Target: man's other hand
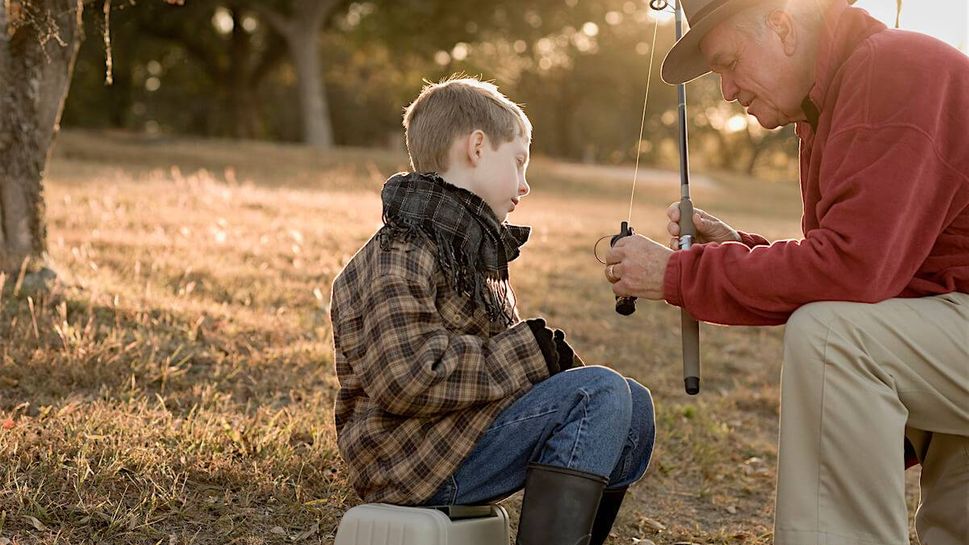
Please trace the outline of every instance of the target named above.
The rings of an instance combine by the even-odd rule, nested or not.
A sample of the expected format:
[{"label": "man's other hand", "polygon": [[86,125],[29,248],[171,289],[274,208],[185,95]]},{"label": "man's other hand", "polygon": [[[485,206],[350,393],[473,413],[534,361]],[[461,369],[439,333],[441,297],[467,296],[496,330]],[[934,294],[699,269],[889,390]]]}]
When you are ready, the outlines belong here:
[{"label": "man's other hand", "polygon": [[[695,243],[721,242],[740,242],[741,238],[736,230],[721,220],[699,208],[695,208],[693,219],[697,234]],[[670,248],[679,250],[679,240],[680,230],[679,223],[680,217],[679,202],[674,202],[667,208],[667,214],[669,221],[667,229],[672,238],[670,242]]]}]

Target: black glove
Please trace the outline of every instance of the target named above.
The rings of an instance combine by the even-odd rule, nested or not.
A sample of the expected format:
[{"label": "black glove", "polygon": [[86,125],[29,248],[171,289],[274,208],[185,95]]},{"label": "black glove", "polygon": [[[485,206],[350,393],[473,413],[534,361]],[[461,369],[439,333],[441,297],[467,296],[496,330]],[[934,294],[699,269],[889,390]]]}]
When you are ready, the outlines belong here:
[{"label": "black glove", "polygon": [[545,320],[541,318],[534,318],[526,321],[539,347],[547,365],[549,377],[561,371],[559,364],[559,353],[556,342],[554,338],[554,332],[546,326]]},{"label": "black glove", "polygon": [[565,332],[559,329],[555,329],[553,333],[553,337],[558,358],[557,359],[559,368],[563,371],[575,367],[575,354],[573,349],[565,340],[566,335]]}]

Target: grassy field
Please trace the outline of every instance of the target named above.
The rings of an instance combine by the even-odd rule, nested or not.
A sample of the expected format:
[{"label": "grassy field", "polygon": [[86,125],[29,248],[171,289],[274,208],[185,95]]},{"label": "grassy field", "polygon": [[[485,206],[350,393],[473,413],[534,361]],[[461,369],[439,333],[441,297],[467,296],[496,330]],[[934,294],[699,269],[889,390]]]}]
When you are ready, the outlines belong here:
[{"label": "grassy field", "polygon": [[[360,501],[347,484],[335,441],[332,406],[337,388],[327,307],[332,278],[380,224],[379,188],[387,175],[405,167],[405,157],[383,151],[343,149],[322,155],[302,148],[256,143],[151,139],[126,134],[66,132],[59,139],[47,183],[50,255],[61,281],[50,293],[3,292],[0,304],[0,543],[205,543],[331,543],[341,514]],[[773,498],[782,328],[702,328],[703,393],[694,399],[682,393],[678,310],[661,303],[642,303],[633,317],[620,317],[591,249],[598,237],[615,232],[628,210],[630,181],[608,170],[535,159],[529,172],[533,190],[510,220],[534,226],[533,238],[511,269],[523,316],[544,315],[552,325],[566,330],[585,362],[607,364],[651,387],[657,404],[658,446],[648,476],[634,487],[616,526],[613,544],[769,544]],[[739,227],[775,238],[797,236],[800,211],[796,183],[763,183],[713,174],[693,192],[696,203]],[[639,232],[665,240],[663,209],[679,195],[674,175],[648,172],[638,188],[632,223]],[[506,504],[517,512],[518,495]]]}]

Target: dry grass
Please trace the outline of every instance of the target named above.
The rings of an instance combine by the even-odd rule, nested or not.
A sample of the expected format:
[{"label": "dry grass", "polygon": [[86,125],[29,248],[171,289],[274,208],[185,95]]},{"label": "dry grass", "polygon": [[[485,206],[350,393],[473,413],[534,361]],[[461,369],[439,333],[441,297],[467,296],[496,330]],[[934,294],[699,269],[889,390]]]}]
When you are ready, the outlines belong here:
[{"label": "dry grass", "polygon": [[[379,187],[385,176],[407,164],[402,156],[371,150],[342,150],[323,155],[299,148],[253,143],[144,140],[124,134],[65,133],[59,141],[47,188],[50,253],[63,282],[48,294],[3,293],[0,316],[0,543],[331,543],[340,514],[359,501],[347,484],[335,443],[331,409],[336,389],[327,306],[332,278],[379,224]],[[659,437],[655,462],[619,518],[614,543],[768,544],[770,540],[781,329],[703,327],[704,393],[695,399],[682,394],[677,309],[643,302],[631,319],[615,315],[611,293],[591,252],[596,238],[615,231],[627,212],[629,184],[612,176],[538,159],[531,169],[532,194],[511,220],[535,226],[533,238],[512,271],[523,315],[544,314],[553,325],[567,330],[585,361],[608,364],[651,387],[658,405]],[[695,189],[694,200],[730,221],[772,237],[797,235],[799,210],[796,184],[763,184],[717,175],[716,183]],[[644,234],[662,237],[662,209],[677,196],[677,186],[648,175],[638,191],[633,223]]]}]

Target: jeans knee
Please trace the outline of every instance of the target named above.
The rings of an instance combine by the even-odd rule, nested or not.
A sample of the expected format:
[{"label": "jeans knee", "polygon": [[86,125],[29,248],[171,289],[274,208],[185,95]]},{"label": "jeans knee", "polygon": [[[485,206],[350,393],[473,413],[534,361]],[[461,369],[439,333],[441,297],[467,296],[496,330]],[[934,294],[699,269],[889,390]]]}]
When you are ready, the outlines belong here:
[{"label": "jeans knee", "polygon": [[637,431],[640,437],[647,439],[651,445],[655,437],[655,412],[654,405],[651,393],[646,387],[634,380],[626,378],[629,387],[631,396],[633,413],[637,417],[632,419],[640,427]]},{"label": "jeans knee", "polygon": [[602,366],[588,366],[568,372],[583,372],[581,389],[590,395],[594,400],[595,405],[610,414],[618,421],[624,420],[629,423],[632,414],[633,406],[633,401],[629,385],[625,377],[613,370]]}]

